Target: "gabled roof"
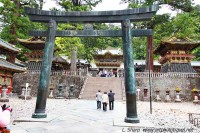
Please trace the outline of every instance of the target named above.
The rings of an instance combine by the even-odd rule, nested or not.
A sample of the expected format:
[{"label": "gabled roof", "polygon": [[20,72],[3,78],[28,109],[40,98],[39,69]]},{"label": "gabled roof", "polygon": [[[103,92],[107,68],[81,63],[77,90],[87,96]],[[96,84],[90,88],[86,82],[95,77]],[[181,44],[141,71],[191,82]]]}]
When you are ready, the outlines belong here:
[{"label": "gabled roof", "polygon": [[2,47],[4,49],[11,51],[15,53],[18,53],[19,51],[20,50],[13,45],[5,41],[0,38],[0,49]]},{"label": "gabled roof", "polygon": [[1,67],[5,69],[12,70],[16,72],[23,72],[27,69],[24,68],[9,62],[5,60],[0,58],[0,67]]}]

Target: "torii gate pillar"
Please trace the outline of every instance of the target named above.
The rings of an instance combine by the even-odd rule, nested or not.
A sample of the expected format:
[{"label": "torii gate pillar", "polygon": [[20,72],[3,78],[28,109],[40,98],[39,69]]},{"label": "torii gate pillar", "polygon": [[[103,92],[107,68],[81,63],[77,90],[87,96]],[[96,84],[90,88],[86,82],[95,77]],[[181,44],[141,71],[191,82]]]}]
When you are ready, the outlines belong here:
[{"label": "torii gate pillar", "polygon": [[125,122],[130,123],[139,123],[139,120],[137,115],[136,98],[135,76],[135,74],[133,56],[132,40],[131,29],[130,20],[126,19],[127,20],[122,21],[122,32],[123,48],[124,62],[125,76],[125,80],[126,98],[126,111],[127,111],[126,115]]}]

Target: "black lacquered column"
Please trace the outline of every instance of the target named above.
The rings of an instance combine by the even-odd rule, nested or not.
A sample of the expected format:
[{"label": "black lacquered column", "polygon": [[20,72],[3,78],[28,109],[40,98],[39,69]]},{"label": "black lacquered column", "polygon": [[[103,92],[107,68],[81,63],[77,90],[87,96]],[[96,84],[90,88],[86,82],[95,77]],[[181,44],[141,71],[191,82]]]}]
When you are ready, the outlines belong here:
[{"label": "black lacquered column", "polygon": [[46,118],[47,116],[46,112],[45,114],[46,106],[47,96],[48,92],[49,82],[51,70],[53,55],[54,47],[55,43],[56,27],[57,27],[56,24],[55,20],[50,20],[49,23],[47,34],[44,51],[43,58],[42,66],[41,71],[39,85],[37,96],[35,112],[32,114],[32,118]]},{"label": "black lacquered column", "polygon": [[136,97],[135,79],[135,75],[133,59],[133,55],[132,40],[131,29],[130,20],[127,19],[127,20],[122,21],[122,30],[123,48],[124,61],[125,79],[124,77],[125,81],[126,101],[126,108],[127,112],[125,120],[125,122],[130,123],[139,123],[139,120],[137,114]]}]

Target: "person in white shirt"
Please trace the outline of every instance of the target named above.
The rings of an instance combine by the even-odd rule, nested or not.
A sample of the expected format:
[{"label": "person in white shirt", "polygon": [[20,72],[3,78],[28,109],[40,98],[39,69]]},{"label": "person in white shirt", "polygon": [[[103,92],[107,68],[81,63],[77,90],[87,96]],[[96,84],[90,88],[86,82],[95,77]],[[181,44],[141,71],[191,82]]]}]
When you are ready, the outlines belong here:
[{"label": "person in white shirt", "polygon": [[103,96],[102,94],[102,98],[103,110],[106,111],[107,111],[107,105],[109,101],[108,98],[109,100],[107,93],[108,92],[104,92]]},{"label": "person in white shirt", "polygon": [[98,92],[96,94],[97,108],[97,109],[101,109],[101,107],[102,95],[101,90],[98,90]]}]

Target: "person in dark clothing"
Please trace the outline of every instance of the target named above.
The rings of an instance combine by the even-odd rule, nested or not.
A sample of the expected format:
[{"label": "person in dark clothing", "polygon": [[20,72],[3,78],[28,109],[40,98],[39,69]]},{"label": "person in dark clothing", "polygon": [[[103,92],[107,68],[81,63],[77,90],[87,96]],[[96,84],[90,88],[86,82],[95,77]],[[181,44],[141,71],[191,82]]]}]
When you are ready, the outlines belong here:
[{"label": "person in dark clothing", "polygon": [[113,91],[111,89],[108,95],[109,99],[109,109],[112,110],[114,109],[114,97],[115,93],[111,92]]}]

